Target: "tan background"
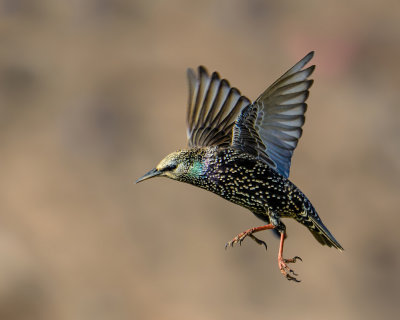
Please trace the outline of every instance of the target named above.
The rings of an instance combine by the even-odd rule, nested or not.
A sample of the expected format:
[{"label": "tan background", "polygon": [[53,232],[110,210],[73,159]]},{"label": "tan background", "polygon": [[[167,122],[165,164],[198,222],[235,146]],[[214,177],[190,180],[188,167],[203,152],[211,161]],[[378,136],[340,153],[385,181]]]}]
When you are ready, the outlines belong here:
[{"label": "tan background", "polygon": [[[0,319],[102,320],[107,319],[385,319],[399,315],[400,255],[399,216],[400,165],[399,94],[400,72],[400,1],[252,1],[228,0],[218,1],[2,0],[0,4]],[[293,159],[291,178],[311,199],[324,221],[346,250],[342,253],[320,246],[306,229],[288,220],[287,258],[298,254],[305,261],[294,266],[303,282],[296,284],[281,278],[276,261],[278,241],[268,232],[260,236],[270,244],[268,253],[249,240],[242,247],[224,252],[224,244],[240,231],[261,223],[247,211],[202,190],[165,179],[154,180],[138,185],[132,182],[150,169],[166,154],[185,146],[186,68],[201,64],[218,71],[250,98],[254,99],[275,79],[311,50],[316,50],[314,79],[303,137]]]}]

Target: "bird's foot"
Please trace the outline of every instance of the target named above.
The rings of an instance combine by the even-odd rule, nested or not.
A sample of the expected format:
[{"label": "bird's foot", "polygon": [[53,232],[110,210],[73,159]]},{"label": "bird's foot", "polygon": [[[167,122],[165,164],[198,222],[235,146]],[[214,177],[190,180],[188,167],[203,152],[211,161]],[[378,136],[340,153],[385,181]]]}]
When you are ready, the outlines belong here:
[{"label": "bird's foot", "polygon": [[252,239],[258,244],[260,245],[264,245],[267,251],[267,243],[259,239],[252,234],[256,229],[257,228],[251,228],[239,234],[234,238],[230,241],[225,244],[225,249],[229,248],[227,247],[232,247],[237,243],[240,245],[247,236],[248,236]]},{"label": "bird's foot", "polygon": [[266,250],[268,249],[267,245],[265,241],[261,240],[253,235],[254,234],[249,234],[249,235],[257,244],[262,245],[264,246]]},{"label": "bird's foot", "polygon": [[293,271],[293,270],[286,265],[289,263],[294,263],[298,260],[302,261],[302,259],[300,257],[296,256],[294,258],[290,259],[285,259],[282,257],[278,257],[278,265],[281,272],[286,278],[286,279],[295,281],[296,282],[301,282],[295,277],[299,275]]},{"label": "bird's foot", "polygon": [[239,243],[240,246],[242,242],[247,236],[251,235],[252,231],[252,229],[249,229],[239,234],[230,241],[225,244],[225,249],[227,249],[228,247],[232,247],[235,245],[233,244]]}]

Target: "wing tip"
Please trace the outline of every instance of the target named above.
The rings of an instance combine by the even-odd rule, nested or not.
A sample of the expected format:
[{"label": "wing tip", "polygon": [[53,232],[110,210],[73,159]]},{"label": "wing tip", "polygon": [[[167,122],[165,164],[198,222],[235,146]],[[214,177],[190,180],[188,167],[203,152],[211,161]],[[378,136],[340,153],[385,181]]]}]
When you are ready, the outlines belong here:
[{"label": "wing tip", "polygon": [[308,63],[314,56],[315,54],[315,51],[313,50],[311,51],[302,59],[307,60]]},{"label": "wing tip", "polygon": [[[202,65],[201,65],[197,67],[197,74],[201,75],[202,74],[208,74],[207,68]],[[196,78],[196,71],[192,68],[187,68],[187,70],[186,72],[189,77],[193,77]]]},{"label": "wing tip", "polygon": [[220,76],[218,72],[216,71],[214,71],[211,75],[211,80],[220,80]]},{"label": "wing tip", "polygon": [[203,66],[201,64],[198,68],[198,71],[199,79],[203,78],[201,77],[209,78],[209,74],[207,69]]},{"label": "wing tip", "polygon": [[186,71],[186,75],[189,77],[195,77],[196,73],[195,72],[192,68],[187,68]]},{"label": "wing tip", "polygon": [[[316,51],[311,51],[298,62],[292,69],[296,70],[297,71],[301,70],[305,67],[304,66],[308,64],[314,56],[315,52]],[[313,65],[306,69],[310,69],[311,71],[310,75],[314,70],[315,68],[315,65]],[[290,70],[289,71],[290,73]]]}]

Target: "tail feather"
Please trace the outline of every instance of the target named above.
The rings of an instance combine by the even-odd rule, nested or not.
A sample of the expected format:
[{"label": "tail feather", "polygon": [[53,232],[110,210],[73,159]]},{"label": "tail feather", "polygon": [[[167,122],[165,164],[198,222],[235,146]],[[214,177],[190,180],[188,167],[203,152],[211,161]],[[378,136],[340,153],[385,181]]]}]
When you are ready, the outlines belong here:
[{"label": "tail feather", "polygon": [[307,227],[319,243],[326,245],[330,247],[334,247],[342,252],[344,249],[340,244],[334,237],[322,222],[316,211],[310,202],[307,198],[304,204],[304,209],[303,213],[299,217],[299,222],[300,222]]},{"label": "tail feather", "polygon": [[310,230],[315,238],[322,244],[330,247],[334,247],[341,251],[344,251],[344,249],[340,244],[329,231],[322,223],[321,220],[319,222],[314,224],[317,228],[313,230]]},{"label": "tail feather", "polygon": [[345,250],[344,249],[336,239],[328,231],[329,235],[326,234],[321,232],[320,230],[310,230],[312,234],[315,238],[317,241],[323,245],[327,245],[329,247],[334,247],[341,251]]},{"label": "tail feather", "polygon": [[317,214],[314,209],[314,211],[315,215],[310,214],[309,216],[311,223],[312,221],[312,225],[311,229],[309,226],[309,229],[313,235],[316,239],[318,241],[323,245],[326,245],[330,247],[334,247],[341,251],[345,250],[344,249],[325,226]]}]

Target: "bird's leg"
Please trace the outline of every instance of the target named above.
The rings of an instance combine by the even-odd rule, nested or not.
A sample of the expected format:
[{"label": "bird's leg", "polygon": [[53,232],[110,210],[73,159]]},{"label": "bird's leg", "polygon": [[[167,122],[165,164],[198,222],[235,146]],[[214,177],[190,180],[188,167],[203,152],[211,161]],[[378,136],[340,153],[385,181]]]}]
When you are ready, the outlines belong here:
[{"label": "bird's leg", "polygon": [[225,248],[228,248],[229,246],[233,247],[235,243],[239,243],[241,246],[242,241],[248,236],[252,238],[254,241],[260,245],[264,245],[267,250],[267,246],[265,242],[259,239],[252,234],[254,233],[269,229],[274,229],[275,227],[274,225],[270,224],[262,226],[251,228],[239,234],[225,245]]},{"label": "bird's leg", "polygon": [[292,269],[287,266],[287,263],[295,263],[297,259],[298,260],[302,261],[301,257],[295,256],[294,258],[290,259],[285,259],[282,257],[284,240],[285,238],[285,232],[282,232],[281,235],[280,245],[278,255],[278,265],[281,272],[288,280],[292,280],[296,282],[301,282],[294,276],[298,276],[297,275]]}]

